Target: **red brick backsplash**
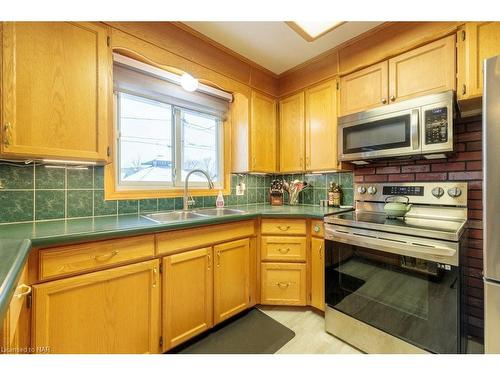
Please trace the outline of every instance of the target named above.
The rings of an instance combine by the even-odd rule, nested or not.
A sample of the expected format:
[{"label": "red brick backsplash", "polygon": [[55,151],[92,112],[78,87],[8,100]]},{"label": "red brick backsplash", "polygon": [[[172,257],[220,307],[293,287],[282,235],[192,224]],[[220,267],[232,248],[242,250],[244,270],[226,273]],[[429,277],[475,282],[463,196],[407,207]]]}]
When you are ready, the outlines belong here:
[{"label": "red brick backsplash", "polygon": [[462,265],[466,294],[464,303],[468,324],[468,331],[469,335],[482,339],[484,334],[483,289],[482,275],[483,271],[483,233],[482,216],[483,212],[482,197],[482,120],[480,116],[467,119],[461,119],[455,122],[456,140],[455,153],[444,159],[424,160],[386,160],[354,168],[354,183],[385,182],[434,181],[464,181],[468,183],[468,217],[469,221],[468,242],[464,261]]}]

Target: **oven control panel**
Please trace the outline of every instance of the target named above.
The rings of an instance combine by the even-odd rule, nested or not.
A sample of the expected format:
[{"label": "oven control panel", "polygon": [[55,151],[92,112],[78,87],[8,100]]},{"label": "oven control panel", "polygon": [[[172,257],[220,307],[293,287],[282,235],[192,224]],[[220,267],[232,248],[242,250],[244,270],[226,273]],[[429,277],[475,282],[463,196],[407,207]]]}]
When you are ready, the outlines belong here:
[{"label": "oven control panel", "polygon": [[383,186],[382,190],[384,195],[393,195],[414,196],[423,196],[424,194],[424,186],[396,186],[390,185],[392,186]]},{"label": "oven control panel", "polygon": [[403,196],[408,197],[411,203],[420,204],[429,204],[440,205],[459,206],[466,207],[467,203],[467,183],[457,182],[419,182],[415,183],[393,183],[379,184],[375,183],[361,184],[354,185],[354,200],[362,202],[384,202],[388,196]]},{"label": "oven control panel", "polygon": [[445,107],[432,108],[434,109],[425,110],[424,115],[425,143],[426,144],[437,144],[444,143],[448,142],[448,109],[449,108]]}]

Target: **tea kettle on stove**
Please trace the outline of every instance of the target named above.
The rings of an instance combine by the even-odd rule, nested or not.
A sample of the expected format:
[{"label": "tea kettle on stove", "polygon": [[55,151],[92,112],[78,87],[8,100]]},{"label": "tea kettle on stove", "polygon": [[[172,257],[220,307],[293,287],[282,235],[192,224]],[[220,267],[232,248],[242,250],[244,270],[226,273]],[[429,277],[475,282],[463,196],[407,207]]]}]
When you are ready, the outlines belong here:
[{"label": "tea kettle on stove", "polygon": [[[388,218],[393,218],[404,217],[408,211],[410,211],[412,204],[409,203],[409,198],[406,196],[401,196],[395,195],[386,197],[385,201],[384,210]],[[406,198],[407,202],[389,201],[397,198]]]}]

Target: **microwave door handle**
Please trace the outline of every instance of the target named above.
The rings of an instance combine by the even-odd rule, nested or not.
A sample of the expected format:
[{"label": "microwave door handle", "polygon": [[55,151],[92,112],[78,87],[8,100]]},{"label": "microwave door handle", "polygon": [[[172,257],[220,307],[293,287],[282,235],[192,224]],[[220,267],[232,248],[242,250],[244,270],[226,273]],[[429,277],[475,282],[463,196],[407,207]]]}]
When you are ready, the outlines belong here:
[{"label": "microwave door handle", "polygon": [[410,117],[411,139],[411,143],[414,150],[420,149],[419,144],[419,109],[413,109],[412,108]]}]

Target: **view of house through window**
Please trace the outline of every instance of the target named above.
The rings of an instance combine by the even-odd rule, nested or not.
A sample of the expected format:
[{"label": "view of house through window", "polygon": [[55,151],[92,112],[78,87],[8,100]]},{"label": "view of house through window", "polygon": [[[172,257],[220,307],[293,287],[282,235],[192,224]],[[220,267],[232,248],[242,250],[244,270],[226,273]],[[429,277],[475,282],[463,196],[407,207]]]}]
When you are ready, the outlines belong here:
[{"label": "view of house through window", "polygon": [[[221,185],[222,179],[222,123],[221,118],[213,115],[126,93],[119,92],[117,96],[118,128],[118,184],[120,188],[128,189],[159,188],[181,187],[188,172],[194,169],[202,169],[208,172],[216,185]],[[189,181],[195,185],[206,186],[205,176],[193,174]]]}]

